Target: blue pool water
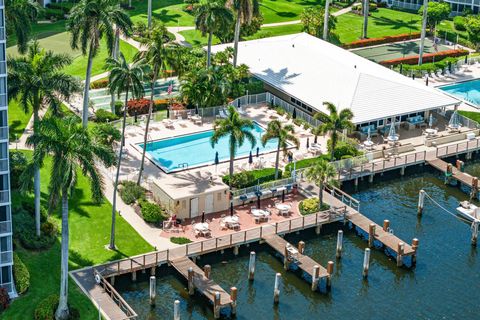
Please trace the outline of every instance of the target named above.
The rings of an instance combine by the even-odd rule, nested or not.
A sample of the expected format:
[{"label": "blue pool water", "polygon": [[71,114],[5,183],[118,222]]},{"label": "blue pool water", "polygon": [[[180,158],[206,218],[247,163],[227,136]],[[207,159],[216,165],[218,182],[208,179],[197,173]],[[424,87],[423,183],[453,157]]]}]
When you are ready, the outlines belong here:
[{"label": "blue pool water", "polygon": [[[210,140],[213,134],[213,130],[203,132],[155,141],[147,143],[147,153],[151,159],[165,171],[168,172],[177,171],[188,167],[189,168],[202,165],[214,164],[216,151],[219,153],[219,162],[229,160],[229,137],[224,137],[212,148]],[[254,128],[251,130],[257,141],[255,146],[252,150],[250,142],[246,140],[242,146],[236,150],[236,158],[249,156],[250,150],[255,157],[257,146],[259,149],[259,153],[264,153],[276,150],[278,141],[275,139],[270,140],[264,147],[261,142],[261,137],[265,131],[262,127],[254,122]],[[143,144],[138,145],[143,149]]]},{"label": "blue pool water", "polygon": [[480,107],[480,79],[476,79],[474,80],[468,81],[440,87],[438,88],[452,95],[461,99],[472,103]]}]

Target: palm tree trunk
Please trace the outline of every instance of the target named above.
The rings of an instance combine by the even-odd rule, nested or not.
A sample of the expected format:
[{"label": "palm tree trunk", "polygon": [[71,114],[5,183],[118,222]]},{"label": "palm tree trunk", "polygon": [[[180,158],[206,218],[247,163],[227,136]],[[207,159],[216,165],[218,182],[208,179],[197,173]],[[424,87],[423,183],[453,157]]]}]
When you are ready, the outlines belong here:
[{"label": "palm tree trunk", "polygon": [[65,187],[62,191],[62,228],[61,251],[61,274],[60,289],[59,304],[55,313],[56,320],[68,319],[69,315],[68,302],[68,279],[69,241],[68,205],[68,191]]},{"label": "palm tree trunk", "polygon": [[241,13],[237,12],[237,18],[235,27],[234,40],[234,51],[233,64],[235,68],[237,65],[238,46],[239,39],[240,35],[241,19],[240,14]]},{"label": "palm tree trunk", "polygon": [[83,102],[82,124],[84,128],[86,128],[88,123],[89,107],[89,93],[90,85],[91,73],[93,61],[93,39],[90,44],[88,59],[87,67],[85,84]]},{"label": "palm tree trunk", "polygon": [[323,182],[320,182],[319,185],[319,209],[320,211],[323,206],[323,192],[324,186]]},{"label": "palm tree trunk", "polygon": [[110,240],[109,249],[114,250],[115,248],[115,231],[116,209],[116,199],[118,187],[121,162],[123,154],[123,150],[125,137],[126,117],[127,112],[128,94],[128,87],[125,94],[125,102],[123,115],[122,130],[121,140],[119,153],[118,158],[118,162],[114,187],[112,203],[112,214],[111,233]]},{"label": "palm tree trunk", "polygon": [[[35,165],[34,172],[34,199],[35,221],[35,230],[38,237],[41,235],[41,206],[40,202],[41,198],[40,186],[41,182],[40,173],[40,169],[38,165]],[[34,119],[33,126],[33,132],[35,133],[39,120],[39,107],[40,102],[36,100],[35,104],[38,106],[34,108],[33,115]],[[34,151],[36,147],[34,144],[33,149],[34,147]]]},{"label": "palm tree trunk", "polygon": [[[120,31],[118,27],[117,27],[115,31],[115,34],[114,47],[112,51],[112,58],[117,60],[119,51]],[[116,102],[115,95],[113,92],[111,95],[111,111],[114,115],[115,113],[115,104]]]},{"label": "palm tree trunk", "polygon": [[335,159],[334,154],[335,156],[335,150],[337,142],[337,135],[335,131],[336,130],[333,130],[331,136],[331,161],[333,162]]},{"label": "palm tree trunk", "polygon": [[146,124],[144,138],[144,140],[141,163],[139,171],[139,173],[137,181],[137,185],[140,185],[141,181],[142,174],[143,172],[145,159],[146,151],[148,136],[149,126],[152,114],[153,108],[154,89],[156,81],[156,76],[158,72],[157,70],[158,68],[156,65],[155,68],[154,73],[151,85],[151,89],[150,102],[148,114]]},{"label": "palm tree trunk", "polygon": [[280,138],[279,140],[276,154],[275,171],[275,180],[279,179],[278,178],[279,161],[280,151]]},{"label": "palm tree trunk", "polygon": [[329,27],[328,23],[329,21],[329,8],[330,0],[326,0],[325,6],[324,17],[323,35],[322,36],[323,40],[328,41]]},{"label": "palm tree trunk", "polygon": [[368,38],[368,32],[367,34],[368,26],[369,7],[369,0],[364,0],[363,3],[363,10],[364,18],[363,27],[362,38],[364,39]]},{"label": "palm tree trunk", "polygon": [[149,30],[151,29],[152,23],[152,0],[148,0],[147,17],[147,25]]},{"label": "palm tree trunk", "polygon": [[207,54],[207,68],[209,68],[211,64],[211,49],[212,43],[213,33],[211,30],[208,35],[208,39]]}]

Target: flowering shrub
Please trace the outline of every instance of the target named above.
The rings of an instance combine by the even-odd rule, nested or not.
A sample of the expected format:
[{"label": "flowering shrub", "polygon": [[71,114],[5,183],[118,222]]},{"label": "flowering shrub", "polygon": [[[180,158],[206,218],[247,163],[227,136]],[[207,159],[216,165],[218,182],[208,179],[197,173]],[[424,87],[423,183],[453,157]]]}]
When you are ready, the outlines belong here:
[{"label": "flowering shrub", "polygon": [[[469,51],[465,50],[446,50],[435,53],[431,53],[425,54],[424,53],[422,61],[425,62],[432,62],[435,58],[435,61],[439,61],[445,58],[450,57],[457,57],[469,55]],[[415,56],[410,56],[402,58],[393,59],[389,60],[381,61],[380,64],[386,66],[405,64],[413,65],[418,63],[418,55],[413,55]]]},{"label": "flowering shrub", "polygon": [[137,115],[147,114],[149,109],[150,104],[150,100],[145,98],[140,98],[142,99],[133,99],[128,101],[127,106],[127,111],[130,116],[134,116],[136,112]]},{"label": "flowering shrub", "polygon": [[100,80],[93,81],[90,85],[90,89],[95,89],[106,88],[108,85],[108,79],[98,79]]},{"label": "flowering shrub", "polygon": [[346,44],[343,45],[343,48],[348,49],[357,48],[376,45],[395,42],[416,39],[420,37],[420,33],[415,33],[407,34],[403,34],[392,36],[387,36],[379,38],[370,38],[353,41],[353,42]]}]

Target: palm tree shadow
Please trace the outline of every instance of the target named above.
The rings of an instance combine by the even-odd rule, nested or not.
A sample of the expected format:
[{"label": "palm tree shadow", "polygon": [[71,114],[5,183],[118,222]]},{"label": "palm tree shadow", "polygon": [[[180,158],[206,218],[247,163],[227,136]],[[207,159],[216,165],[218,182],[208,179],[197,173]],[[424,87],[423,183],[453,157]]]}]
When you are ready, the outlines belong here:
[{"label": "palm tree shadow", "polygon": [[417,25],[416,27],[417,20],[406,21],[398,19],[394,20],[386,17],[372,17],[372,21],[373,20],[375,25],[385,27],[389,27],[389,29],[397,30],[398,29],[405,28],[409,28],[414,31],[417,31]]},{"label": "palm tree shadow", "polygon": [[296,77],[300,76],[300,74],[298,73],[287,74],[289,73],[288,68],[284,68],[277,72],[276,72],[270,68],[263,71],[262,70],[262,74],[259,74],[260,77],[268,79],[268,80],[280,85],[285,84],[289,84],[293,83],[290,80]]},{"label": "palm tree shadow", "polygon": [[69,261],[81,267],[83,267],[90,266],[94,264],[94,261],[87,258],[83,256],[77,251],[70,249],[69,252]]},{"label": "palm tree shadow", "polygon": [[154,18],[158,19],[164,23],[171,22],[177,22],[178,20],[181,16],[180,14],[170,14],[169,15],[168,10],[164,9],[159,12],[153,12],[152,15]]},{"label": "palm tree shadow", "polygon": [[195,188],[192,192],[198,193],[202,193],[215,186],[222,185],[221,181],[210,181],[210,175],[206,175],[199,171],[194,172],[190,172],[173,174],[175,178],[185,181],[186,182],[174,183],[172,184],[177,188],[182,188],[191,186],[195,186]]}]

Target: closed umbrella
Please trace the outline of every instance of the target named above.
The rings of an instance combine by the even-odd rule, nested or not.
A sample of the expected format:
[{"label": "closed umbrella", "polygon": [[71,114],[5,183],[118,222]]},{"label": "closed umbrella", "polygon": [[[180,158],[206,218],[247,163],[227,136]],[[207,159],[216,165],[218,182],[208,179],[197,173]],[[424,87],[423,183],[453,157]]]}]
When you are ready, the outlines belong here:
[{"label": "closed umbrella", "polygon": [[195,108],[195,114],[198,115],[199,113],[198,105],[196,105]]},{"label": "closed umbrella", "polygon": [[309,139],[310,138],[307,138],[306,145],[307,150],[310,146]]},{"label": "closed umbrella", "polygon": [[256,157],[259,157],[259,147],[257,147],[256,150]]},{"label": "closed umbrella", "polygon": [[460,127],[460,124],[458,116],[457,110],[455,110],[451,117],[449,121],[449,127],[452,128],[456,129]]},{"label": "closed umbrella", "polygon": [[205,223],[205,211],[202,211],[201,222],[204,223]]},{"label": "closed umbrella", "polygon": [[318,137],[316,134],[314,137],[314,143],[317,143],[317,139]]},{"label": "closed umbrella", "polygon": [[234,210],[233,201],[231,201],[230,204],[230,216],[233,216],[234,214]]},{"label": "closed umbrella", "polygon": [[430,114],[429,119],[429,127],[431,128],[433,125],[433,114]]},{"label": "closed umbrella", "polygon": [[429,84],[429,78],[427,75],[426,82],[426,86],[430,85]]},{"label": "closed umbrella", "polygon": [[295,119],[296,119],[297,115],[296,114],[296,109],[295,107],[292,114],[292,118]]},{"label": "closed umbrella", "polygon": [[216,151],[214,163],[216,167],[216,171],[217,170],[217,166],[219,163],[219,156],[218,151]]},{"label": "closed umbrella", "polygon": [[170,106],[167,106],[167,119],[171,118],[170,117]]},{"label": "closed umbrella", "polygon": [[250,151],[248,162],[250,166],[253,162],[253,158],[252,151]]}]

